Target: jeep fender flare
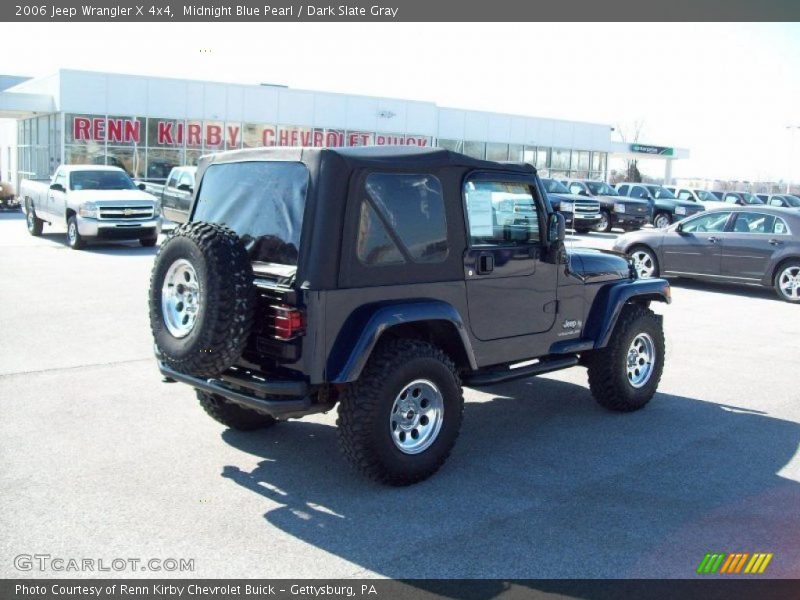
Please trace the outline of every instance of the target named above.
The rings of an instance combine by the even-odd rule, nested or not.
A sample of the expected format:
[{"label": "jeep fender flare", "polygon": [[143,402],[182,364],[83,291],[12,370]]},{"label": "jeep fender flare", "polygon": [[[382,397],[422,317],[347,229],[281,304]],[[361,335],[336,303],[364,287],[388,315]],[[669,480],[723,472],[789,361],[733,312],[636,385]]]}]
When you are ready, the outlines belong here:
[{"label": "jeep fender flare", "polygon": [[477,364],[465,325],[458,310],[449,303],[435,300],[405,300],[397,302],[372,304],[364,306],[355,311],[345,322],[331,350],[327,365],[328,380],[335,384],[348,383],[357,380],[382,335],[393,328],[401,325],[433,321],[446,322],[453,326],[458,334],[459,340],[471,368],[477,370]]},{"label": "jeep fender flare", "polygon": [[594,349],[606,347],[616,325],[619,316],[624,305],[631,302],[649,303],[650,301],[671,302],[670,284],[665,280],[658,278],[619,282],[605,286],[597,294],[587,320],[584,337],[594,341]]}]

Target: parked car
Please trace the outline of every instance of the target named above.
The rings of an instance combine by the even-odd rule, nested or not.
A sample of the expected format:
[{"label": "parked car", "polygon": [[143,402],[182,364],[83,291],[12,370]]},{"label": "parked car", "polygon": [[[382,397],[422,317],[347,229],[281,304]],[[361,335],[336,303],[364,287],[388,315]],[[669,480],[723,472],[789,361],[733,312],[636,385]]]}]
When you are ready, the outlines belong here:
[{"label": "parked car", "polygon": [[719,200],[723,200],[724,196],[724,192],[715,190],[711,190],[711,193]]},{"label": "parked car", "polygon": [[560,181],[543,178],[541,180],[553,208],[565,216],[566,224],[574,228],[576,232],[584,234],[596,228],[601,219],[599,202],[593,199],[571,193]]},{"label": "parked car", "polygon": [[570,193],[596,199],[600,204],[601,217],[596,227],[596,231],[609,232],[614,227],[619,227],[627,231],[638,229],[645,225],[650,217],[650,208],[648,202],[621,197],[614,188],[601,181],[570,179],[565,182]]},{"label": "parked car", "polygon": [[617,184],[616,189],[620,195],[645,200],[650,204],[651,222],[656,228],[663,228],[675,222],[704,210],[704,207],[693,202],[678,200],[670,191],[659,185],[653,184],[623,182]]},{"label": "parked car", "polygon": [[[230,428],[248,430],[268,427],[277,421],[327,411],[338,405],[338,436],[345,457],[365,476],[391,485],[407,485],[428,478],[445,462],[459,433],[464,405],[461,383],[478,388],[578,365],[588,367],[590,389],[602,407],[624,412],[642,408],[655,394],[665,361],[662,319],[647,307],[653,301],[670,301],[669,284],[661,279],[637,280],[630,261],[617,253],[565,248],[565,218],[552,209],[533,166],[479,160],[438,148],[355,147],[331,149],[250,149],[214,154],[201,159],[191,220],[179,226],[161,247],[154,263],[149,293],[150,323],[162,375],[193,387],[208,415]],[[523,217],[497,220],[499,208]]]},{"label": "parked car", "polygon": [[767,202],[768,206],[774,206],[792,208],[800,208],[800,197],[788,194],[775,194],[770,196]]},{"label": "parked car", "polygon": [[682,187],[668,186],[664,187],[670,190],[677,199],[685,201],[691,201],[697,203],[706,209],[726,207],[726,204],[717,198],[712,192],[705,190]]},{"label": "parked car", "polygon": [[800,211],[764,206],[732,207],[710,210],[661,230],[636,232],[622,236],[615,242],[614,249],[630,255],[640,278],[681,276],[708,280],[771,286],[782,300],[795,303],[800,302]]},{"label": "parked car", "polygon": [[743,206],[750,205],[764,205],[763,201],[755,195],[749,192],[737,191],[732,192],[725,192],[723,199],[724,203]]},{"label": "parked car", "polygon": [[20,194],[26,216],[28,231],[33,236],[41,235],[44,223],[66,226],[69,246],[74,249],[80,249],[90,240],[138,240],[142,246],[154,246],[161,229],[160,209],[157,200],[137,186],[125,171],[117,167],[88,165],[61,165],[50,180],[22,180]]},{"label": "parked car", "polygon": [[145,189],[160,200],[163,217],[171,221],[181,223],[188,220],[188,214],[191,207],[195,183],[196,166],[183,166],[172,168],[165,184],[160,184],[145,182]]},{"label": "parked car", "polygon": [[17,208],[19,205],[19,201],[15,193],[14,187],[11,183],[0,181],[0,208]]},{"label": "parked car", "polygon": [[763,203],[766,204],[769,198],[769,194],[758,193],[754,195]]}]

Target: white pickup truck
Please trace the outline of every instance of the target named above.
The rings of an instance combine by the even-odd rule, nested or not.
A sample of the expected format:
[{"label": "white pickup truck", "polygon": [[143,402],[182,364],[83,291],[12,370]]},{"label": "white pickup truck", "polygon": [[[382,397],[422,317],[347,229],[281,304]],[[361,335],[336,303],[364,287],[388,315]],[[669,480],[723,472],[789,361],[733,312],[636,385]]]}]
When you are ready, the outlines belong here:
[{"label": "white pickup truck", "polygon": [[90,240],[138,240],[142,246],[155,246],[162,224],[159,202],[150,194],[142,191],[142,186],[137,186],[125,171],[117,167],[88,165],[59,166],[50,180],[25,180],[21,181],[19,197],[26,215],[29,234],[36,236],[41,234],[45,221],[51,225],[65,225],[67,229],[67,239],[70,247],[78,250]]}]

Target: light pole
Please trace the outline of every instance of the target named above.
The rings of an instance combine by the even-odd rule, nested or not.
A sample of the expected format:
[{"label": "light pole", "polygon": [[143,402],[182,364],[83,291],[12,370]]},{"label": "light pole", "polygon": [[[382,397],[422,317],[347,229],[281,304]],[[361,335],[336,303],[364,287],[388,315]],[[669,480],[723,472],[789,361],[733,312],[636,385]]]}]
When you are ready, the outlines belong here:
[{"label": "light pole", "polygon": [[788,172],[786,193],[791,195],[791,189],[794,179],[793,175],[796,171],[795,162],[795,150],[796,142],[795,138],[800,130],[800,125],[794,124],[796,125],[787,125],[786,129],[789,133],[789,172]]}]

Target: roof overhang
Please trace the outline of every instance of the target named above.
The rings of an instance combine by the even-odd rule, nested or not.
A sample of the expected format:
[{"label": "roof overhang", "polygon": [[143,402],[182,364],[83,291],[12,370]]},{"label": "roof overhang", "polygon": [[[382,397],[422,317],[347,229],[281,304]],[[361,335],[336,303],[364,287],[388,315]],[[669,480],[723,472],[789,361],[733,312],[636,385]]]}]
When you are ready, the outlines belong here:
[{"label": "roof overhang", "polygon": [[0,92],[0,118],[10,118],[17,119],[30,117],[39,114],[49,114],[56,111],[54,98],[46,94],[36,94],[12,92]]}]

